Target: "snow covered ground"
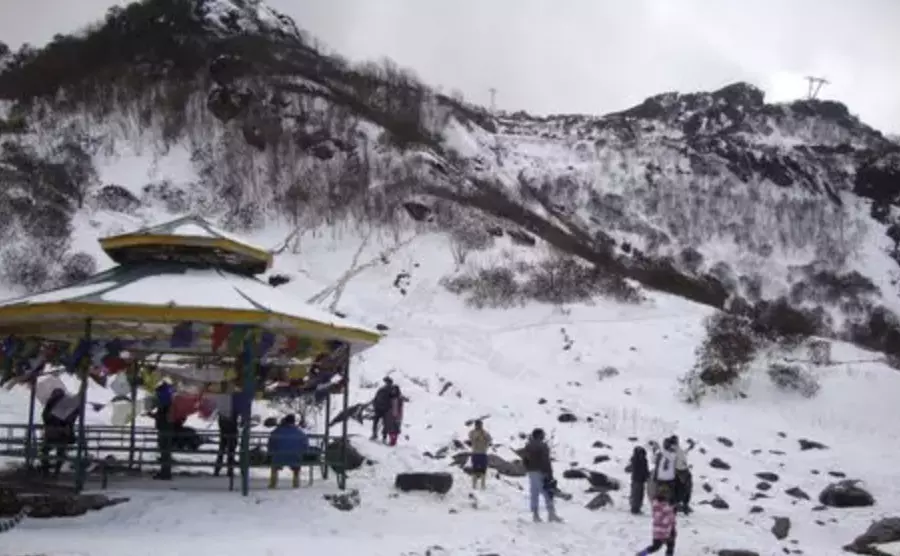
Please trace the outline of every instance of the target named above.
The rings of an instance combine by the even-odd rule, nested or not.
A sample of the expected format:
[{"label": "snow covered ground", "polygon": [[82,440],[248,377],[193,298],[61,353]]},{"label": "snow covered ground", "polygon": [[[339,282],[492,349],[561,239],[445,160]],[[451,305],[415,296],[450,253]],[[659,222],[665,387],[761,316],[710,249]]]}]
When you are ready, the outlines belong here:
[{"label": "snow covered ground", "polygon": [[[690,368],[708,308],[655,293],[644,306],[624,306],[608,302],[560,307],[534,304],[515,309],[475,311],[437,284],[455,267],[446,238],[423,233],[385,262],[379,261],[351,281],[337,306],[351,318],[389,326],[385,340],[354,362],[353,398],[365,401],[383,376],[392,375],[410,399],[401,444],[392,449],[369,442],[366,426],[352,425],[358,448],[376,463],[351,475],[349,486],[360,490],[361,505],[350,513],[333,509],[322,497],[337,490],[332,480],[294,490],[267,491],[260,483],[248,499],[227,491],[226,480],[177,479],[172,485],[111,483],[111,493],[131,497],[130,503],[70,520],[28,520],[0,540],[0,554],[102,555],[184,554],[257,555],[319,550],[334,555],[489,555],[631,555],[649,541],[649,518],[629,515],[626,501],[627,477],[623,469],[634,445],[675,433],[699,442],[691,457],[695,479],[695,513],[680,522],[679,555],[713,554],[724,548],[755,550],[765,556],[796,549],[819,556],[836,555],[875,518],[900,512],[900,484],[895,467],[899,433],[895,425],[900,373],[872,360],[872,355],[839,343],[833,349],[834,366],[814,368],[823,387],[817,398],[808,401],[776,391],[762,371],[746,387],[747,399],[709,402],[699,408],[683,405],[676,397],[676,378]],[[483,416],[503,458],[522,443],[521,435],[540,425],[550,432],[558,474],[572,465],[604,472],[624,482],[611,507],[591,512],[583,507],[590,498],[585,480],[560,480],[576,498],[560,507],[565,524],[532,524],[529,520],[524,480],[491,477],[487,491],[471,496],[467,476],[448,462],[423,456],[465,436],[465,420]],[[288,273],[295,279],[282,287],[303,299],[309,299],[344,273],[361,244],[355,233],[322,231],[302,237],[300,254],[279,256],[274,271]],[[833,479],[827,472],[838,471],[865,482],[877,499],[876,507],[863,510],[814,510],[819,491]],[[458,481],[447,497],[397,493],[392,484],[397,471],[450,470]],[[0,392],[0,421],[21,420],[28,405],[25,391]],[[105,215],[81,219],[80,245],[114,225]],[[763,471],[780,475],[765,499],[749,500]],[[787,541],[777,541],[770,531],[773,516],[789,516],[793,525]],[[390,240],[371,237],[358,262],[376,259]],[[272,225],[263,237],[248,238],[264,246],[275,246],[286,234]],[[489,257],[515,258],[529,255],[501,245]],[[800,451],[799,438],[821,441],[829,449]],[[802,487],[814,500],[796,500],[783,492],[790,487]],[[722,511],[703,503],[718,494],[731,508]],[[709,467],[714,456],[732,466],[727,472]],[[575,423],[561,423],[556,419],[563,410],[578,416]],[[105,402],[109,394],[94,388],[91,401]],[[620,373],[601,379],[598,370],[612,366]],[[107,420],[108,413],[92,413],[91,420]],[[609,455],[610,461],[592,463],[598,455]],[[720,443],[719,436],[733,440],[731,448]],[[764,510],[751,515],[753,504]]]}]

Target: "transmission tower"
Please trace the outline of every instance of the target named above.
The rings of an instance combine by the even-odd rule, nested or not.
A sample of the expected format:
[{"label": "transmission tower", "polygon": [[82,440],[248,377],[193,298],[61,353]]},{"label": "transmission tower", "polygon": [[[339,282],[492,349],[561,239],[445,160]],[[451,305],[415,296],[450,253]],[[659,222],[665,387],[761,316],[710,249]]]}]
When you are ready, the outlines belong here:
[{"label": "transmission tower", "polygon": [[820,91],[824,85],[830,84],[830,81],[824,78],[820,77],[807,76],[806,79],[809,83],[807,99],[816,99]]},{"label": "transmission tower", "polygon": [[496,97],[497,89],[495,88],[491,88],[489,89],[490,97],[490,109],[492,113],[496,113]]}]

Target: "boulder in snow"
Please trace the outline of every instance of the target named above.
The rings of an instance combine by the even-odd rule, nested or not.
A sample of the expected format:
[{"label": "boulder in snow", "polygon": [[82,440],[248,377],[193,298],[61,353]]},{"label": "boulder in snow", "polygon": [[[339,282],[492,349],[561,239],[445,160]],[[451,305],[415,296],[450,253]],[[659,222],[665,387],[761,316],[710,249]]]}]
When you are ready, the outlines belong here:
[{"label": "boulder in snow", "polygon": [[867,491],[858,485],[859,481],[849,480],[844,480],[827,486],[819,495],[819,502],[826,506],[838,508],[863,507],[873,506],[876,503],[874,497]]},{"label": "boulder in snow", "polygon": [[873,522],[863,534],[859,536],[849,545],[843,548],[847,551],[860,554],[873,554],[872,545],[900,542],[900,517],[889,517]]},{"label": "boulder in snow", "polygon": [[431,492],[444,495],[451,490],[453,483],[453,478],[451,474],[440,472],[435,473],[425,472],[418,473],[401,473],[396,476],[395,481],[395,487],[403,492],[416,491],[420,491]]},{"label": "boulder in snow", "polygon": [[349,491],[336,494],[327,494],[323,496],[333,507],[341,511],[351,511],[360,505],[360,496],[358,490],[353,489]]},{"label": "boulder in snow", "polygon": [[366,458],[351,444],[349,440],[346,441],[346,458],[345,463],[342,463],[342,445],[343,441],[340,439],[335,439],[329,443],[325,450],[325,454],[326,460],[331,468],[336,472],[356,470],[366,462]]}]

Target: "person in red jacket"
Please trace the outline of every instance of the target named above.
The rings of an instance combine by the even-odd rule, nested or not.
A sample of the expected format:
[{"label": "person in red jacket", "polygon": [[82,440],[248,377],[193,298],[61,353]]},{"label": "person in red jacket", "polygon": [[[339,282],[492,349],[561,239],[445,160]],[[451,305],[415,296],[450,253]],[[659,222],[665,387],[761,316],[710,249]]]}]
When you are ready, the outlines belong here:
[{"label": "person in red jacket", "polygon": [[676,516],[675,509],[671,499],[671,493],[668,487],[664,485],[660,485],[657,490],[655,499],[652,505],[652,533],[653,541],[651,545],[636,554],[639,556],[645,556],[656,552],[665,545],[666,550],[665,556],[674,556],[676,533]]}]

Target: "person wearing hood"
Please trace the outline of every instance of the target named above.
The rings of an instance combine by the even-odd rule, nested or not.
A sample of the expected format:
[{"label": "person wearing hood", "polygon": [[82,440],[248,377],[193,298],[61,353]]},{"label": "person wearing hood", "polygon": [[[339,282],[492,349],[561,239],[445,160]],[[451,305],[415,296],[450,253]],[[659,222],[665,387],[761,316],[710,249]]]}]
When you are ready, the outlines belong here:
[{"label": "person wearing hood", "polygon": [[646,483],[650,476],[646,450],[643,446],[636,446],[633,451],[630,462],[626,469],[630,474],[631,487],[629,500],[632,514],[637,515],[641,514]]},{"label": "person wearing hood", "polygon": [[[383,423],[387,415],[391,408],[391,391],[394,383],[390,377],[383,378],[383,385],[377,390],[372,402],[373,408],[373,419],[371,440],[376,440],[379,433],[379,425]],[[387,438],[386,430],[382,429],[382,442],[386,442]]]},{"label": "person wearing hood", "polygon": [[539,501],[543,496],[549,522],[562,522],[561,518],[557,515],[551,487],[554,482],[550,450],[545,440],[545,433],[541,428],[535,428],[532,433],[529,440],[521,452],[523,463],[527,473],[529,483],[530,507],[534,522],[540,522]]},{"label": "person wearing hood", "polygon": [[308,435],[297,425],[296,418],[292,413],[284,417],[279,424],[270,434],[268,442],[268,453],[270,460],[270,474],[269,489],[277,489],[278,475],[282,467],[288,467],[292,473],[292,487],[296,489],[301,485],[299,475],[303,461],[310,448]]}]

